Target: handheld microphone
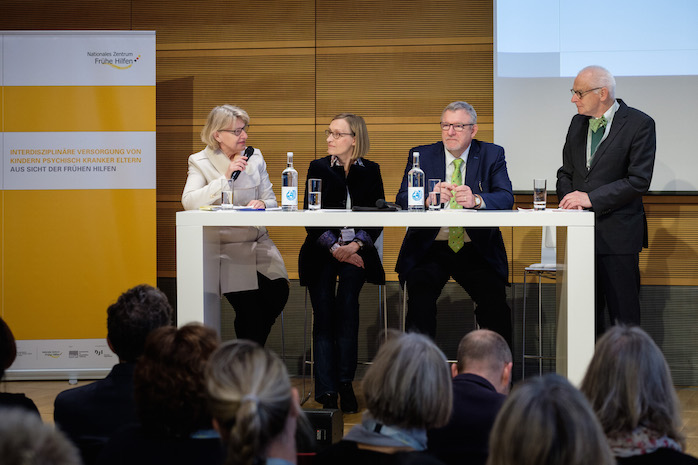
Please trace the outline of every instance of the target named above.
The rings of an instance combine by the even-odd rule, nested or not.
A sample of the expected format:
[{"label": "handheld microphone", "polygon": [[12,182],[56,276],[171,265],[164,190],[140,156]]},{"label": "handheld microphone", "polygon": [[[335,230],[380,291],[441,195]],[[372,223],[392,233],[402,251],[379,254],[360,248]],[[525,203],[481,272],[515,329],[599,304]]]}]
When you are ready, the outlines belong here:
[{"label": "handheld microphone", "polygon": [[375,204],[377,208],[382,209],[390,210],[393,211],[402,210],[401,206],[394,203],[388,202],[387,202],[383,199],[378,199]]},{"label": "handheld microphone", "polygon": [[[254,148],[252,146],[248,146],[245,150],[243,156],[247,157],[248,161],[251,156],[252,156],[254,152]],[[232,179],[235,180],[238,178],[241,172],[240,170],[237,170],[232,173]]]}]

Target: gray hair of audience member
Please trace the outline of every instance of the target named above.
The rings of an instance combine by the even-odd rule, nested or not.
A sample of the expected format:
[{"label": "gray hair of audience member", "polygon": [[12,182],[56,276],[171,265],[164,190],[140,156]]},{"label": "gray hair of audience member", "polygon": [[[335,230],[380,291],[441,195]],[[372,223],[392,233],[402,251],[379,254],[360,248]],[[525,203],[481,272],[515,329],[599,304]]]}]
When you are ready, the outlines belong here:
[{"label": "gray hair of audience member", "polygon": [[140,284],[126,291],[120,295],[116,302],[109,306],[107,310],[107,335],[110,345],[121,361],[134,362],[143,352],[146,339],[152,330],[164,326],[172,325],[173,319],[173,310],[165,294],[158,289],[146,284]]},{"label": "gray hair of audience member", "polygon": [[517,385],[500,410],[490,435],[490,452],[487,465],[614,465],[615,461],[599,423],[585,397],[565,379],[556,374],[549,374],[544,376],[531,378]]},{"label": "gray hair of audience member", "polygon": [[483,329],[472,331],[466,334],[461,340],[458,347],[456,364],[459,374],[468,369],[468,364],[475,362],[486,368],[488,372],[499,374],[505,365],[512,362],[512,355],[509,347],[505,339],[497,333],[490,330]]},{"label": "gray hair of audience member", "polygon": [[201,140],[212,149],[216,150],[220,148],[218,141],[214,138],[214,133],[226,128],[231,124],[235,124],[238,118],[242,119],[247,126],[249,124],[250,118],[247,112],[238,106],[224,104],[213,108],[209,114],[206,122],[201,132]]},{"label": "gray hair of audience member", "polygon": [[43,424],[41,420],[35,413],[19,408],[1,408],[0,413],[0,457],[3,465],[78,465],[82,463],[78,450],[61,431],[50,425]]},{"label": "gray hair of audience member", "polygon": [[362,387],[368,410],[375,420],[384,424],[406,428],[417,428],[428,429],[443,426],[449,421],[452,405],[452,387],[448,364],[443,353],[429,337],[416,333],[400,333],[391,331],[375,356],[362,381]]},{"label": "gray hair of audience member", "polygon": [[209,409],[218,426],[222,439],[227,445],[227,464],[251,464],[264,457],[268,444],[283,431],[287,420],[295,407],[290,380],[285,365],[274,353],[252,341],[238,339],[226,342],[211,356],[206,371],[206,381]]},{"label": "gray hair of audience member", "polygon": [[610,99],[614,101],[615,97],[616,81],[611,72],[602,66],[595,65],[591,65],[582,69],[578,74],[587,73],[591,73],[593,83],[594,87],[605,87],[608,91]]},{"label": "gray hair of audience member", "polygon": [[608,329],[597,342],[594,354],[581,385],[581,391],[587,396],[607,437],[613,438],[626,435],[639,426],[643,426],[674,439],[685,448],[685,439],[680,430],[682,426],[679,401],[674,388],[669,368],[661,351],[649,335],[639,327],[618,325]]},{"label": "gray hair of audience member", "polygon": [[470,115],[472,124],[477,124],[477,114],[473,106],[468,103],[464,101],[454,101],[447,105],[445,109],[443,110],[442,115],[449,110],[454,112],[460,110],[464,110]]}]

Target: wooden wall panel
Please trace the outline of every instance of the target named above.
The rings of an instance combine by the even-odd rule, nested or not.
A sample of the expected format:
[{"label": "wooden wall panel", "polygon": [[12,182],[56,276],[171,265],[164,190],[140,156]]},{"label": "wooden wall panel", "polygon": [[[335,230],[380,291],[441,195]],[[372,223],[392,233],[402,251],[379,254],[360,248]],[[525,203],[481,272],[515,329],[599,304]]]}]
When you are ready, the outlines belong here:
[{"label": "wooden wall panel", "polygon": [[1,0],[0,5],[0,30],[132,30],[132,8],[133,0],[72,0],[66,1],[44,0]]}]

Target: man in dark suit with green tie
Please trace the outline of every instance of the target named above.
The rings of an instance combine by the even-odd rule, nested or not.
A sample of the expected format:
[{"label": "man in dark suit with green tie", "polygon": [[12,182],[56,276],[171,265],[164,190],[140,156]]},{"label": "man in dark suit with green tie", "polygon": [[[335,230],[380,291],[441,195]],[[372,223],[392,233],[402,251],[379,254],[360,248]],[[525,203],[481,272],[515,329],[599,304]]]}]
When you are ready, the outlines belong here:
[{"label": "man in dark suit with green tie", "polygon": [[655,123],[651,117],[615,98],[615,79],[609,71],[599,66],[590,66],[581,70],[574,81],[571,100],[577,107],[578,113],[572,119],[563,149],[563,164],[557,174],[557,192],[562,209],[589,209],[595,212],[596,304],[596,328],[597,336],[604,332],[604,307],[608,306],[611,323],[640,324],[640,286],[639,251],[647,245],[647,224],[641,196],[648,191],[653,173],[656,147]]}]

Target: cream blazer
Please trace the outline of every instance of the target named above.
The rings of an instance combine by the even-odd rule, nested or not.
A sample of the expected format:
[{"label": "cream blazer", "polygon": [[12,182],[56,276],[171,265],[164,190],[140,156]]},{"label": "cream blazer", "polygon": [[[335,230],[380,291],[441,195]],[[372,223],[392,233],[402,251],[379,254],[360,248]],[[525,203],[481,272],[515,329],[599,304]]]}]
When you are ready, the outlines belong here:
[{"label": "cream blazer", "polygon": [[[220,227],[220,292],[224,293],[258,289],[256,271],[271,279],[283,278],[288,280],[288,275],[280,253],[269,236],[265,227]],[[207,148],[190,156],[188,160],[188,175],[182,196],[182,204],[186,210],[194,210],[206,205],[221,204],[221,183],[224,179],[230,161],[227,156],[220,151]],[[233,205],[247,205],[251,200],[258,199],[264,201],[267,208],[276,208],[277,203],[261,151],[256,149],[249,159],[246,170],[234,181]]]}]

